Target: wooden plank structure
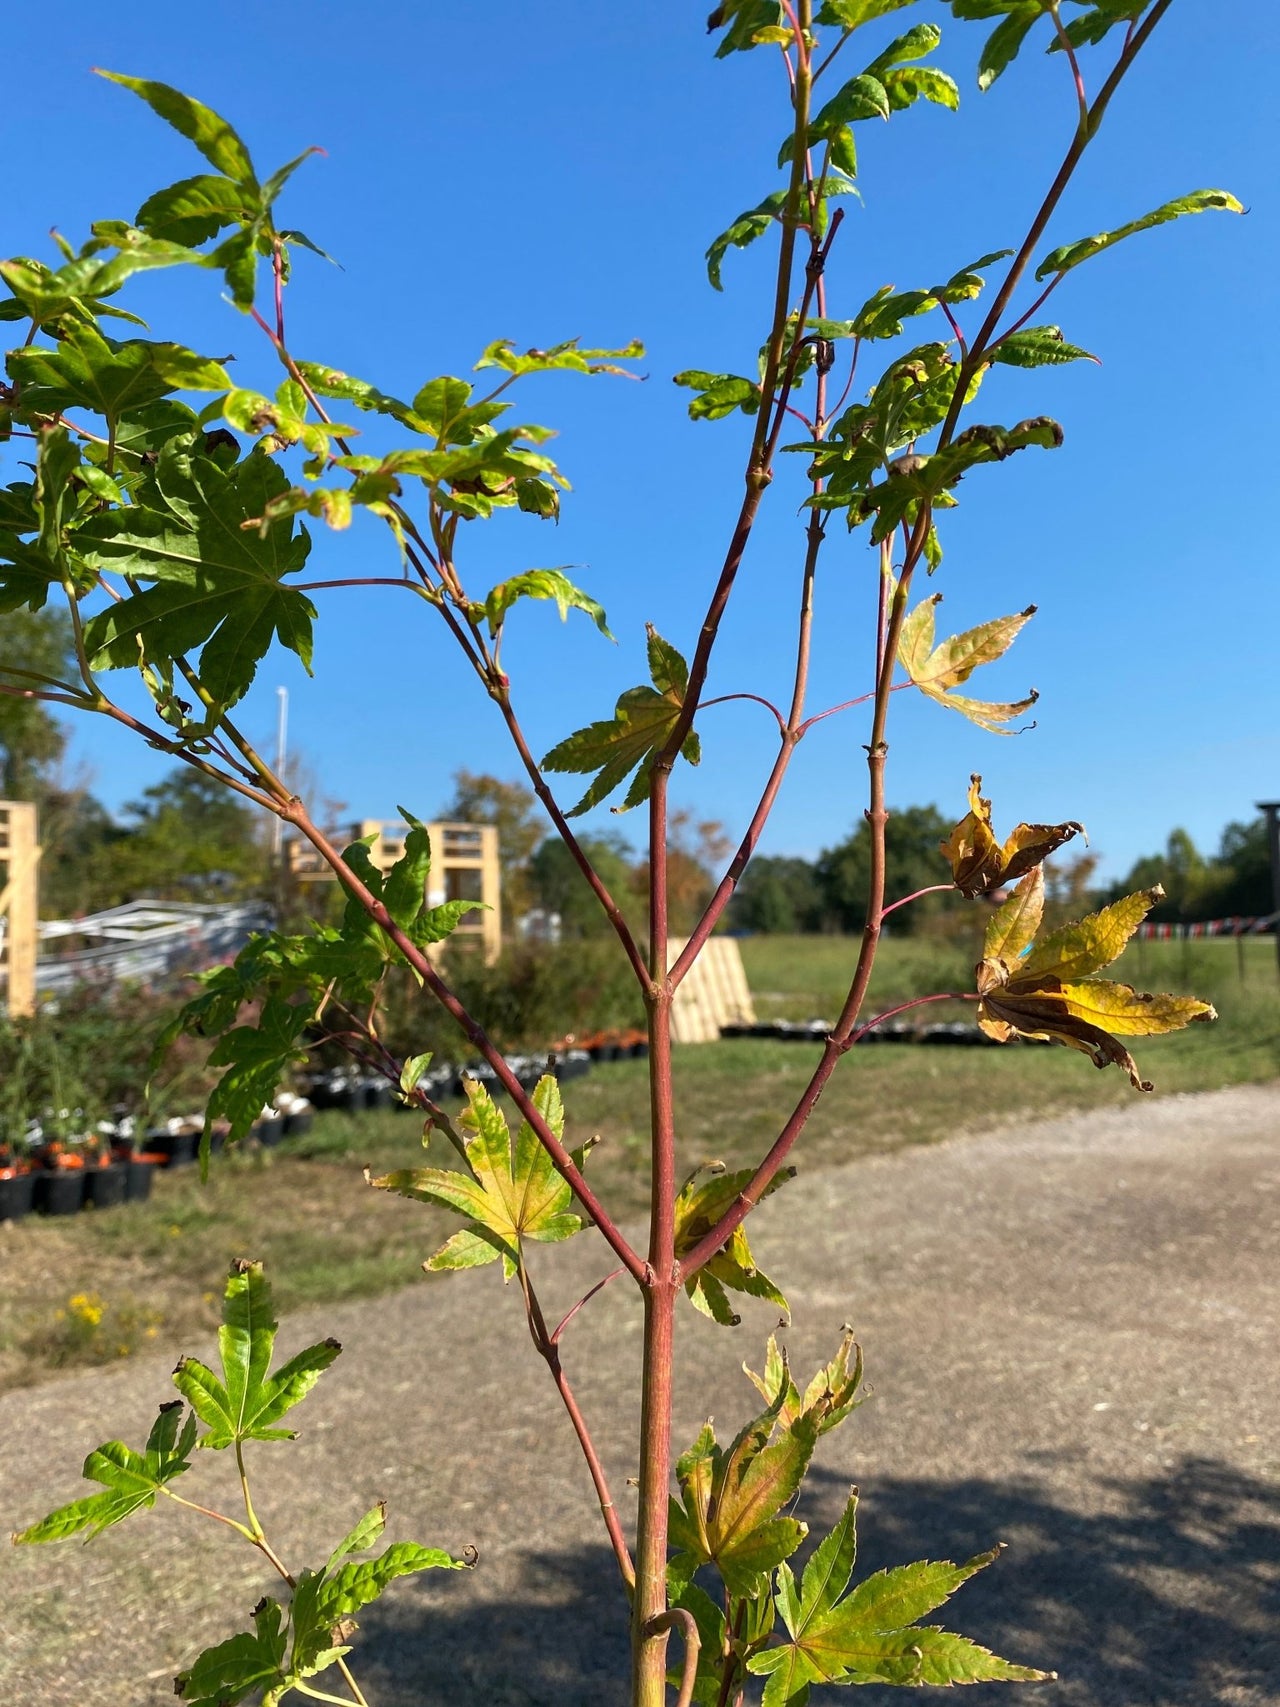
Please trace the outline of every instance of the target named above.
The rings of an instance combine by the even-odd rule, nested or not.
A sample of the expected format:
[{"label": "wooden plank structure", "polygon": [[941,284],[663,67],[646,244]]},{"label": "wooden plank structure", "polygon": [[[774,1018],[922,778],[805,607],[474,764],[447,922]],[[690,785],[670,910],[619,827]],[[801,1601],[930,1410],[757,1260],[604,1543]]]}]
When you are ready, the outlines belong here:
[{"label": "wooden plank structure", "polygon": [[[425,825],[431,841],[432,859],[426,902],[431,908],[452,900],[477,900],[485,907],[464,915],[451,939],[479,943],[489,965],[499,956],[502,940],[502,922],[498,832],[495,826],[443,821]],[[346,829],[351,841],[374,837],[370,850],[372,864],[386,873],[403,854],[408,825],[401,821],[361,820]],[[284,843],[289,872],[298,882],[334,881],[334,874],[308,841],[292,836]],[[443,943],[427,949],[434,956],[442,950]]]},{"label": "wooden plank structure", "polygon": [[7,1012],[11,1018],[34,1013],[36,984],[38,865],[41,851],[37,840],[37,808],[31,803],[0,802],[0,982],[3,986]]},{"label": "wooden plank structure", "polygon": [[[737,939],[714,935],[708,940],[694,964],[677,989],[672,1010],[672,1039],[678,1043],[717,1041],[723,1024],[756,1024],[755,1012]],[[686,939],[673,937],[668,943],[668,964],[672,964],[684,948]]]}]

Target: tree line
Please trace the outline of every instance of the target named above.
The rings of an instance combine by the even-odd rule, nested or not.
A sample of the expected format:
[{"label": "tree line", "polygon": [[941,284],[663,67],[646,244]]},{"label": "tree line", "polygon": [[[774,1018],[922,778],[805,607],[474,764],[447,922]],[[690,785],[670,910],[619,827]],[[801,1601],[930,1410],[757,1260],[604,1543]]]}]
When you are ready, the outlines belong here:
[{"label": "tree line", "polygon": [[[0,798],[34,802],[41,811],[41,910],[44,917],[74,917],[142,898],[207,901],[265,898],[293,909],[302,902],[283,891],[260,816],[189,767],[178,767],[128,805],[118,821],[87,789],[65,778],[66,734],[42,703],[0,698]],[[1213,853],[1202,852],[1184,828],[1173,829],[1163,849],[1137,859],[1123,879],[1110,885],[1097,881],[1098,856],[1088,853],[1048,866],[1050,904],[1067,913],[1160,883],[1168,898],[1149,915],[1164,923],[1268,914],[1274,906],[1265,820],[1261,817],[1227,824]],[[552,834],[533,794],[519,783],[461,769],[434,817],[495,824],[499,832],[504,910],[510,925],[531,917],[535,928],[555,915],[561,938],[579,940],[606,934],[608,926],[562,841]],[[757,933],[854,933],[862,929],[870,865],[871,834],[863,821],[843,840],[812,858],[762,854],[751,861],[727,916],[730,930]],[[732,846],[721,824],[682,813],[672,820],[670,881],[672,930],[686,931],[699,914]],[[929,804],[894,811],[887,832],[887,893],[898,897],[950,880],[940,848],[953,820]],[[74,664],[69,624],[62,612],[12,612],[6,619],[6,652],[23,653],[24,667],[55,676]],[[585,838],[583,846],[609,888],[642,927],[648,863],[617,833]],[[933,894],[896,917],[899,933],[947,930],[954,898]]]}]

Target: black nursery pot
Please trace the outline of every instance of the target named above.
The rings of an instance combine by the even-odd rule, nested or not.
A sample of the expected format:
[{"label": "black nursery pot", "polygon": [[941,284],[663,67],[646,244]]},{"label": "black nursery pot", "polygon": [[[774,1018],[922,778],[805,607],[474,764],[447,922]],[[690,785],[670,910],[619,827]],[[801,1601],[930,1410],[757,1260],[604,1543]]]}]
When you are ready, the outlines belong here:
[{"label": "black nursery pot", "polygon": [[274,1147],[282,1140],[285,1130],[285,1119],[283,1115],[275,1115],[259,1121],[253,1130],[259,1141],[264,1147]]},{"label": "black nursery pot", "polygon": [[33,1201],[35,1177],[31,1172],[9,1172],[6,1177],[0,1177],[0,1221],[20,1219],[30,1211]]},{"label": "black nursery pot", "polygon": [[125,1200],[131,1202],[142,1202],[150,1198],[157,1162],[150,1160],[142,1160],[132,1156],[125,1167]]},{"label": "black nursery pot", "polygon": [[92,1204],[99,1209],[117,1205],[125,1201],[129,1168],[121,1162],[114,1162],[105,1166],[84,1169],[83,1198],[86,1204]]},{"label": "black nursery pot", "polygon": [[149,1152],[164,1156],[163,1166],[172,1167],[194,1163],[198,1155],[200,1132],[169,1133],[166,1129],[148,1132],[146,1140]]},{"label": "black nursery pot", "polygon": [[54,1216],[63,1216],[78,1213],[84,1200],[84,1169],[48,1169],[35,1176],[34,1207],[42,1213]]}]

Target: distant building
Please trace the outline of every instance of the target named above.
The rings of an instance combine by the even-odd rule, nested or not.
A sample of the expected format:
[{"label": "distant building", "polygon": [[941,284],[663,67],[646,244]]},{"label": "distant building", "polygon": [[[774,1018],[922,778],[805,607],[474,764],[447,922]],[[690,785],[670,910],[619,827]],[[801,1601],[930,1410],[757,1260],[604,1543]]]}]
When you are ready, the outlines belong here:
[{"label": "distant building", "polygon": [[[483,907],[463,915],[453,936],[481,944],[488,964],[500,953],[502,938],[498,832],[494,826],[451,822],[425,824],[431,843],[432,858],[425,903],[431,908],[450,901],[471,900],[483,903]],[[402,857],[409,826],[400,820],[362,820],[346,827],[343,842],[373,839],[369,848],[373,865],[385,873]],[[334,873],[311,843],[296,835],[284,840],[287,870],[298,883],[335,881]]]}]

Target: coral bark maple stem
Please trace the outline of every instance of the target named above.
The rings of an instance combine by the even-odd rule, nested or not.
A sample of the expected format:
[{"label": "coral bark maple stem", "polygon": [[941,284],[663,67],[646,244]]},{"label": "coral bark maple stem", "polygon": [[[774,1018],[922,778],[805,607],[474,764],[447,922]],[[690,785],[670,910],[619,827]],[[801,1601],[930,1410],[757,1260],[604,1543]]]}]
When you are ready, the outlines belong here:
[{"label": "coral bark maple stem", "polygon": [[651,1175],[648,1259],[644,1284],[644,1329],[635,1595],[633,1601],[633,1707],[663,1707],[668,1626],[655,1623],[665,1613],[674,1315],[676,1291],[674,1237],[675,1171],[671,1060],[671,990],[667,964],[668,917],[667,797],[669,770],[655,769],[650,805],[650,985],[647,995],[651,1121]]}]

